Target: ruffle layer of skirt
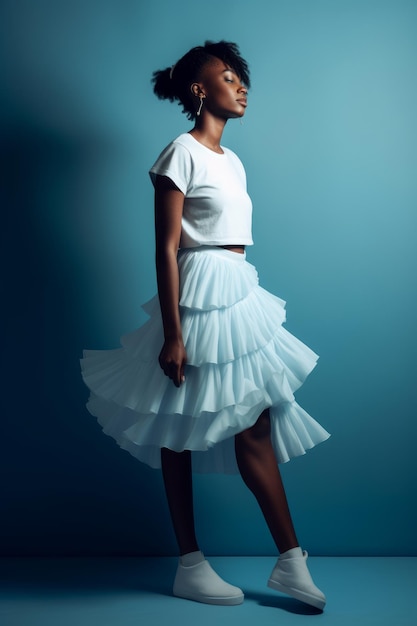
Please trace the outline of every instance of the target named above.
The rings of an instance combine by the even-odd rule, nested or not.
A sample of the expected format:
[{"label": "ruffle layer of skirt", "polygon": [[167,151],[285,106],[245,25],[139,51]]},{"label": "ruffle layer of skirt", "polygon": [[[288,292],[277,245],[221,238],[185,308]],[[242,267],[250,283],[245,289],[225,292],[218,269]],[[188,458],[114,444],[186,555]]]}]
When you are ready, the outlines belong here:
[{"label": "ruffle layer of skirt", "polygon": [[282,327],[285,317],[284,302],[258,286],[256,269],[246,261],[243,255],[216,248],[202,248],[179,253],[180,284],[180,310],[184,340],[187,352],[186,380],[178,390],[159,368],[158,357],[163,341],[162,325],[158,301],[155,297],[143,307],[151,317],[142,327],[122,337],[122,348],[105,351],[85,351],[81,364],[84,380],[92,392],[88,404],[89,411],[97,417],[105,432],[114,438],[121,447],[152,467],[160,467],[160,447],[167,447],[177,451],[192,449],[194,471],[237,472],[232,436],[253,425],[264,408],[270,408],[272,441],[278,462],[285,462],[328,438],[329,434],[295,402],[293,393],[304,381],[316,364],[317,355]]}]

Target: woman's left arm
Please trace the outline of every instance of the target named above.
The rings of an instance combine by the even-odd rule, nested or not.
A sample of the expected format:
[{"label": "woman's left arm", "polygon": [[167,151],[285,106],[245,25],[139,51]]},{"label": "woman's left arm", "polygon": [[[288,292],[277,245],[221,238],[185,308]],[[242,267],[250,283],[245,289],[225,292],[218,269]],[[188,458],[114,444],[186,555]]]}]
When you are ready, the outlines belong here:
[{"label": "woman's left arm", "polygon": [[171,378],[178,388],[184,379],[184,369],[186,361],[186,353],[183,341],[179,309],[179,276],[177,258],[181,232],[181,225],[184,201],[184,195],[168,177],[157,175],[155,183],[155,222],[156,244],[156,266],[159,298],[165,338],[159,357],[159,363],[165,374]]}]

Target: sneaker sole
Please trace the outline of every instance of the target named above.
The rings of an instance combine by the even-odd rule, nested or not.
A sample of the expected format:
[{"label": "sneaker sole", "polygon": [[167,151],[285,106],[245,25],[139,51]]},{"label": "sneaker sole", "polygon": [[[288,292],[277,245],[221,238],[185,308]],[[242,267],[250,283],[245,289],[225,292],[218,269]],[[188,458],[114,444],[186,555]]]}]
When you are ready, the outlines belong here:
[{"label": "sneaker sole", "polygon": [[271,588],[291,596],[295,598],[322,611],[326,603],[322,599],[307,593],[291,587],[286,586],[272,579],[269,579],[267,585]]},{"label": "sneaker sole", "polygon": [[173,595],[176,597],[180,598],[213,605],[232,606],[241,604],[244,600],[244,595],[226,597],[204,596],[179,594],[174,592]]}]

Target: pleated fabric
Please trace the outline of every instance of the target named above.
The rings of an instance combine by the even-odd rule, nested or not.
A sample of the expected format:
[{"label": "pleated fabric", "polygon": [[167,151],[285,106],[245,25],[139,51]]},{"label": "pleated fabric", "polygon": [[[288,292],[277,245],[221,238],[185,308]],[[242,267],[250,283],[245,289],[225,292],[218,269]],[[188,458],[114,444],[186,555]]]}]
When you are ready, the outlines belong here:
[{"label": "pleated fabric", "polygon": [[204,246],[180,251],[178,257],[180,281],[180,311],[183,336],[187,354],[184,383],[178,389],[162,372],[157,359],[163,343],[163,328],[157,295],[143,306],[150,319],[142,326],[121,338],[121,348],[113,350],[86,350],[81,361],[83,379],[91,391],[87,406],[91,414],[96,416],[105,433],[114,438],[121,447],[143,462],[155,468],[160,468],[160,448],[166,447],[176,451],[193,450],[193,471],[232,473],[238,472],[234,449],[234,435],[253,425],[264,409],[270,408],[271,436],[277,460],[280,464],[302,454],[329,437],[329,433],[296,403],[294,394],[315,366],[319,356],[281,326],[285,320],[285,302],[259,286],[256,269],[241,254],[217,247]]}]

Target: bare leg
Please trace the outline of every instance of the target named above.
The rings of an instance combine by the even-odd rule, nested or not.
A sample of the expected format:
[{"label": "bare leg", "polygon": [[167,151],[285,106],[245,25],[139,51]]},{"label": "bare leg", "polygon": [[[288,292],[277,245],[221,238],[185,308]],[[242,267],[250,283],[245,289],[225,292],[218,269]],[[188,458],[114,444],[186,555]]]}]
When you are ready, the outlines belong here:
[{"label": "bare leg", "polygon": [[192,472],[191,465],[191,455],[190,451],[186,451],[178,453],[163,447],[161,453],[162,471],[167,498],[174,530],[181,555],[199,550],[195,532],[193,505]]},{"label": "bare leg", "polygon": [[180,551],[180,558],[174,582],[173,595],[183,598],[210,604],[227,605],[235,605],[243,602],[244,596],[240,589],[229,584],[217,575],[199,549],[195,533],[193,506],[191,454],[189,450],[178,454],[164,447],[161,451],[162,469],[166,492],[172,520]]},{"label": "bare leg", "polygon": [[238,466],[242,477],[245,483],[255,496],[259,504],[275,543],[280,553],[284,552],[299,545],[293,525],[284,488],[270,438],[270,422],[269,411],[265,410],[253,426],[235,436],[235,449]]}]

